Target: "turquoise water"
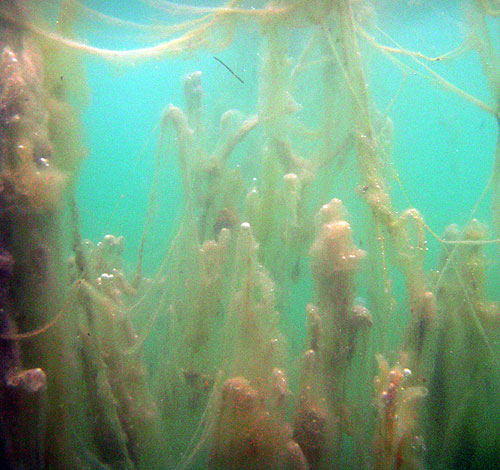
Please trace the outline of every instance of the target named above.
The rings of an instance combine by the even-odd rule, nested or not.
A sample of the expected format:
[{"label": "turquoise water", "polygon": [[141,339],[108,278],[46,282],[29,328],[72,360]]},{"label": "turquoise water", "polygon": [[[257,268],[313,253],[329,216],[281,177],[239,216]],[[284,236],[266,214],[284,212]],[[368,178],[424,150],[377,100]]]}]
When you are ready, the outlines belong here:
[{"label": "turquoise water", "polygon": [[[212,53],[201,50],[179,60],[153,60],[133,66],[110,64],[98,59],[89,59],[86,67],[91,98],[84,114],[85,131],[88,141],[89,155],[83,166],[79,190],[84,231],[93,240],[109,232],[124,234],[131,248],[138,243],[140,228],[137,223],[145,212],[152,175],[154,151],[161,112],[169,104],[183,105],[182,78],[192,71],[202,70],[207,119],[213,127],[224,109],[235,108],[248,115],[256,111],[257,82],[261,48],[255,31],[240,33],[230,48],[217,54],[244,78],[245,84],[240,83],[212,57]],[[385,56],[362,42],[367,57],[370,91],[380,114],[390,107],[387,114],[393,125],[393,150],[390,156],[404,188],[404,194],[397,182],[391,184],[399,207],[417,207],[429,225],[439,235],[449,223],[466,224],[487,182],[493,166],[496,124],[493,118],[455,94],[446,90],[432,78],[420,76],[427,71],[401,56],[401,61],[411,68],[403,72]],[[401,46],[431,56],[439,56],[462,45],[467,37],[468,26],[465,6],[458,2],[406,2],[382,1],[375,5],[377,26]],[[437,64],[433,69],[448,81],[486,102],[490,99],[485,76],[481,74],[478,54],[469,49],[456,59]],[[168,182],[164,189],[164,229],[167,239],[178,222],[182,197],[173,149],[165,169]],[[139,20],[159,14],[140,2],[122,2],[112,8],[106,3],[94,2],[97,9],[120,17]],[[89,42],[103,47],[123,49],[145,45],[134,41],[101,38],[96,42],[91,34]],[[488,217],[490,200],[487,196],[474,215],[481,220]],[[176,15],[160,14],[161,19],[175,22]],[[381,41],[392,45],[383,34],[377,34]]]}]

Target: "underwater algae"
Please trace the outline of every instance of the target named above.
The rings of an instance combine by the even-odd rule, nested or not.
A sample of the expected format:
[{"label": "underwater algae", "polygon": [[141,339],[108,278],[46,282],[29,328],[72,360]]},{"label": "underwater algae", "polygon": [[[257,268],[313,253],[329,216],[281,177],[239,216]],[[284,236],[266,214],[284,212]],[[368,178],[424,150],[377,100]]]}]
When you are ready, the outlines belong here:
[{"label": "underwater algae", "polygon": [[[188,6],[160,0],[143,0],[156,20],[146,23],[109,15],[72,0],[38,2],[12,0],[1,2],[0,113],[0,461],[8,469],[338,469],[497,468],[500,463],[500,379],[498,257],[500,230],[500,146],[497,139],[490,179],[463,220],[449,220],[441,237],[412,204],[393,162],[392,143],[403,139],[389,117],[407,83],[415,75],[499,124],[500,62],[495,36],[500,9],[498,0],[463,1],[463,11],[467,32],[457,49],[433,57],[405,48],[376,25],[376,13],[390,4],[355,0],[232,1],[214,6]],[[134,229],[142,235],[130,254],[121,234],[107,234],[99,242],[87,240],[82,221],[86,216],[77,191],[87,143],[80,117],[91,91],[86,88],[84,72],[87,59],[132,69],[150,61],[174,62],[205,55],[232,80],[252,110],[243,112],[207,96],[203,67],[182,77],[183,103],[166,101],[152,132],[155,148],[146,150],[154,166],[146,210]],[[371,78],[372,53],[390,62],[403,78],[386,109],[378,110]],[[453,83],[446,71],[467,55],[474,55],[475,74],[484,78],[485,93],[479,95]],[[260,63],[245,76],[221,57],[242,39],[254,40]],[[85,35],[89,23],[98,31],[148,42],[146,46],[118,49],[96,47]],[[161,200],[172,178],[165,163],[175,158],[182,194],[177,202]],[[159,247],[151,241],[163,237],[167,208],[173,204],[181,211],[172,237]]]}]

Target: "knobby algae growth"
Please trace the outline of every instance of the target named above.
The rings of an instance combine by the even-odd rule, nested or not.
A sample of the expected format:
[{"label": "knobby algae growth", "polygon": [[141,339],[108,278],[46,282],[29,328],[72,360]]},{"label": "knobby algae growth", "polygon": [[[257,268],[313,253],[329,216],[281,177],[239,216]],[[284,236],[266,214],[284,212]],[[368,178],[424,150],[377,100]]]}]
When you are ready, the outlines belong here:
[{"label": "knobby algae growth", "polygon": [[[416,74],[499,122],[500,58],[493,35],[500,9],[498,0],[464,1],[469,32],[462,46],[436,57],[405,48],[375,26],[375,6],[363,0],[245,2],[236,0],[214,6],[188,6],[162,0],[144,1],[164,22],[141,23],[109,16],[73,0],[37,2],[10,0],[0,6],[0,408],[1,460],[8,469],[335,469],[496,468],[500,463],[500,375],[498,279],[488,267],[498,265],[497,254],[489,250],[500,238],[500,147],[497,143],[491,177],[463,228],[452,222],[440,237],[410,201],[391,161],[392,126],[388,116],[399,92],[385,111],[378,111],[370,93],[368,54],[379,54],[391,61],[404,77]],[[156,130],[155,170],[146,213],[136,229],[142,232],[133,269],[124,261],[125,239],[117,234],[92,242],[82,234],[76,189],[85,148],[79,116],[87,94],[83,70],[87,58],[133,67],[151,60],[174,61],[188,56],[221,53],[249,33],[261,55],[251,114],[230,109],[220,114],[218,123],[209,122],[202,69],[183,76],[184,103],[166,103]],[[157,220],[164,220],[158,198],[165,184],[164,162],[175,156],[183,192],[181,217],[175,234],[152,272],[143,264]],[[467,53],[476,54],[490,94],[487,101],[457,86],[434,68],[436,63],[447,66]],[[144,48],[116,50],[99,48],[79,36],[88,24],[100,31],[150,41]],[[480,221],[475,218],[486,197],[491,197],[490,214]],[[249,84],[216,55],[214,59],[243,86]],[[407,205],[392,196],[396,186],[401,186]],[[250,154],[251,166],[240,163]]]}]

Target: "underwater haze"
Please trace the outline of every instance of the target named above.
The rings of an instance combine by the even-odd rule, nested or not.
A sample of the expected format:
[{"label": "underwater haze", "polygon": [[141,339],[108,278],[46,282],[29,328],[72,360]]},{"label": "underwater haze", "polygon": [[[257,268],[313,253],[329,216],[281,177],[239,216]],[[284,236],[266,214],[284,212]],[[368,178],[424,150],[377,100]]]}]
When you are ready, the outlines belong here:
[{"label": "underwater haze", "polygon": [[125,0],[7,0],[0,3],[0,457],[6,469],[337,470],[500,469],[500,0]]}]

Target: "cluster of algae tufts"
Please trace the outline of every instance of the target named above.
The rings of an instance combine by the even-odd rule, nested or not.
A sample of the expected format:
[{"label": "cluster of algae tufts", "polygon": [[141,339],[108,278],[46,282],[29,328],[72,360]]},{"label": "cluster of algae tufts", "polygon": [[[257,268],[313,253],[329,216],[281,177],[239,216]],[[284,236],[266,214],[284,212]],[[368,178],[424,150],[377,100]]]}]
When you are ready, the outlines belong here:
[{"label": "cluster of algae tufts", "polygon": [[[493,200],[489,228],[472,216],[463,228],[451,224],[439,238],[415,208],[398,209],[389,184],[399,180],[390,163],[389,118],[377,111],[369,93],[364,45],[388,57],[406,73],[405,59],[433,81],[499,121],[500,60],[489,30],[500,15],[499,0],[470,0],[471,38],[460,50],[435,58],[396,45],[384,46],[372,36],[374,9],[366,0],[278,0],[267,3],[232,0],[220,6],[188,6],[162,0],[146,0],[157,18],[166,13],[166,23],[140,24],[106,15],[74,0],[49,1],[9,0],[0,4],[0,460],[6,469],[230,469],[275,470],[495,468],[500,464],[500,352],[497,345],[500,322],[499,291],[488,268],[499,261],[488,250],[500,237],[500,144],[488,188]],[[134,273],[124,260],[125,238],[108,234],[97,244],[82,238],[76,192],[84,149],[79,113],[85,93],[82,71],[87,57],[132,66],[143,62],[225,51],[247,33],[261,52],[251,100],[253,115],[229,108],[217,122],[209,122],[203,72],[193,71],[183,81],[185,106],[166,103],[159,119],[155,172],[137,254]],[[164,217],[160,201],[164,162],[175,153],[182,190],[180,222],[165,254],[149,247],[151,232]],[[478,52],[494,103],[490,105],[450,83],[427,64],[456,57],[469,48]],[[131,50],[102,49],[76,37],[87,22],[154,40],[153,45]],[[249,84],[219,58],[214,57],[239,87]],[[429,258],[428,236],[435,240],[439,252]],[[144,269],[147,255],[159,259],[155,269]]]}]

